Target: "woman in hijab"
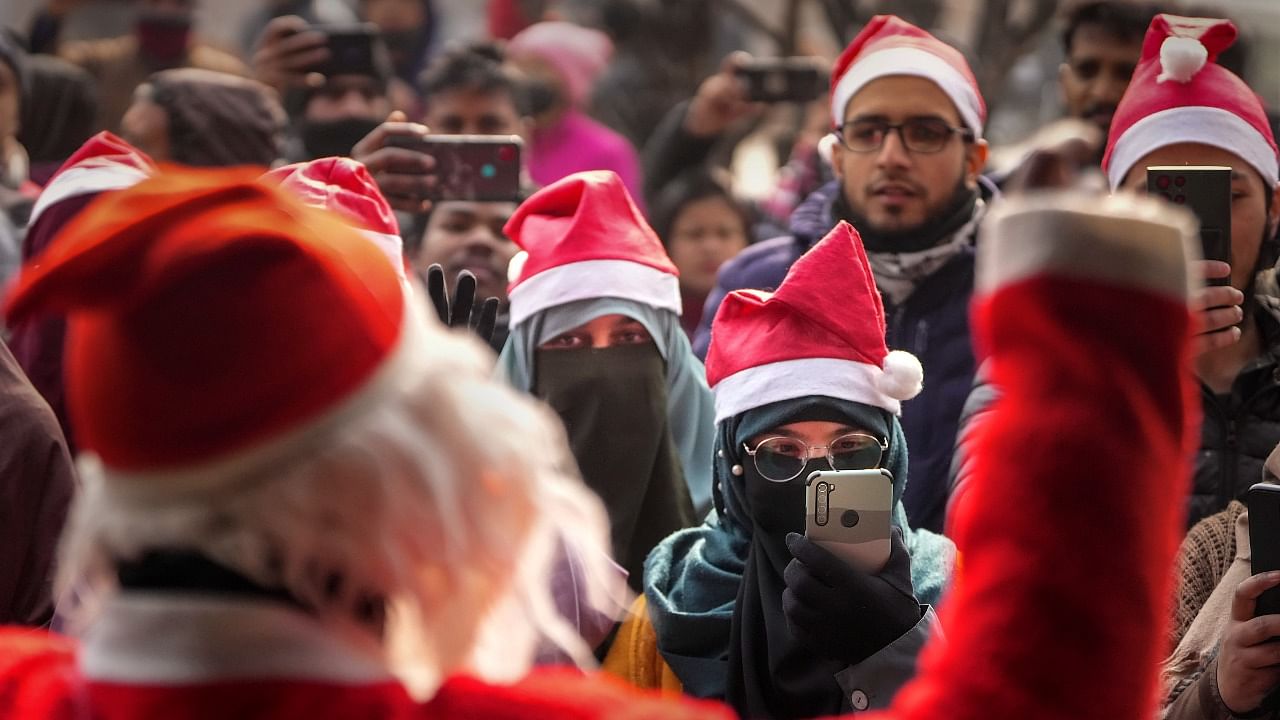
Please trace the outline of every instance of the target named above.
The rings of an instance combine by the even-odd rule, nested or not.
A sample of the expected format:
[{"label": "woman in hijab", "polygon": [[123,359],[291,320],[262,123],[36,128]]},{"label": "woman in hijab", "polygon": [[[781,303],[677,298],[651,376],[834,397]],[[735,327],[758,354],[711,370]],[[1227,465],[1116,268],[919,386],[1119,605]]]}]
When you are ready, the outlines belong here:
[{"label": "woman in hijab", "polygon": [[615,173],[603,171],[572,175],[535,193],[517,209],[504,231],[525,252],[513,261],[510,292],[510,336],[498,365],[512,384],[545,400],[564,421],[575,457],[587,483],[601,496],[609,513],[615,558],[629,572],[632,588],[639,590],[645,556],[671,532],[693,525],[711,504],[711,467],[714,427],[712,398],[700,366],[679,323],[680,299],[676,270]]},{"label": "woman in hijab", "polygon": [[583,110],[598,76],[605,68],[612,54],[612,44],[604,33],[567,22],[552,21],[538,23],[518,33],[507,45],[507,58],[528,78],[527,89],[528,112],[534,122],[528,170],[536,183],[546,185],[576,172],[594,170],[611,170],[618,174],[635,201],[643,208],[643,185],[636,151],[624,137],[587,116]]},{"label": "woman in hijab", "polygon": [[[885,349],[883,311],[860,240],[851,227],[843,222],[795,264],[777,292],[739,291],[730,295],[718,313],[707,368],[716,403],[715,509],[701,526],[675,534],[660,544],[646,562],[644,589],[606,658],[605,668],[640,686],[679,689],[694,696],[725,699],[743,717],[811,717],[888,705],[898,687],[914,674],[915,658],[934,621],[928,605],[936,602],[951,572],[955,549],[945,537],[909,529],[900,501],[907,479],[907,446],[897,417],[901,403],[919,391],[922,373],[914,356]],[[813,471],[884,468],[892,474],[892,552],[886,566],[876,575],[855,569],[805,537],[805,481]]]}]

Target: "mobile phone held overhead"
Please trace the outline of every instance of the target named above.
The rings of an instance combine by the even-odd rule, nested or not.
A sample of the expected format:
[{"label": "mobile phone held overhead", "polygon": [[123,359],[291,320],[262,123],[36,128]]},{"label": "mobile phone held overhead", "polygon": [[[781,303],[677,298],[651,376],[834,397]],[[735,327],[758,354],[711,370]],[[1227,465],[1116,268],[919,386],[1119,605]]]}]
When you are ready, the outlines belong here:
[{"label": "mobile phone held overhead", "polygon": [[523,146],[523,140],[517,135],[428,135],[420,137],[391,136],[388,140],[387,145],[409,149],[429,155],[435,160],[434,173],[438,179],[435,189],[427,199],[441,201],[519,202]]},{"label": "mobile phone held overhead", "polygon": [[811,58],[802,57],[758,58],[743,63],[735,71],[744,84],[748,101],[772,103],[793,102],[807,102],[820,98],[827,88],[828,76],[824,69]]}]

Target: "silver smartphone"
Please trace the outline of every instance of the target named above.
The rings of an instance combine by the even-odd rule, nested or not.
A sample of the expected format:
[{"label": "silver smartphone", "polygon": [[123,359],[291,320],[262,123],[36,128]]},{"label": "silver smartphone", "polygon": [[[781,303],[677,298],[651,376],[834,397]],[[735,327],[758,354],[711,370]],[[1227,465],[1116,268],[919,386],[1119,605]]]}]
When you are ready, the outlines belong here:
[{"label": "silver smartphone", "polygon": [[807,479],[806,506],[806,536],[860,570],[873,574],[880,572],[888,561],[891,550],[891,517],[893,498],[892,475],[885,469],[813,472]]}]

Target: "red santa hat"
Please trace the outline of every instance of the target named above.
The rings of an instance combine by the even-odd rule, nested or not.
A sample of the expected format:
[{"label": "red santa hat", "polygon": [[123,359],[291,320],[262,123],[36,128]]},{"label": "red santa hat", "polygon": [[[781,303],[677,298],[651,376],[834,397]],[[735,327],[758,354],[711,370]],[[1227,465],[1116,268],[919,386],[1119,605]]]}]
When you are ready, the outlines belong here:
[{"label": "red santa hat", "polygon": [[679,315],[682,308],[677,273],[661,242],[634,203],[618,175],[611,171],[593,171],[573,174],[539,190],[519,206],[503,230],[524,252],[514,258],[509,273],[510,326],[514,327],[544,309],[579,300],[608,297],[628,299]]},{"label": "red santa hat", "polygon": [[259,179],[255,170],[169,171],[125,190],[104,195],[71,223],[45,253],[25,268],[7,302],[7,318],[13,322],[45,312],[68,315],[65,372],[68,404],[81,446],[97,454],[111,471],[142,477],[161,471],[171,482],[181,471],[208,478],[207,471],[271,457],[365,407],[395,369],[405,310],[401,285],[382,253],[332,214],[302,205],[291,193]]},{"label": "red santa hat", "polygon": [[66,161],[52,177],[35,202],[29,220],[29,227],[34,228],[38,222],[52,207],[69,199],[130,187],[150,177],[156,170],[154,163],[143,153],[110,132],[104,131],[92,137]]},{"label": "red santa hat", "polygon": [[923,369],[915,356],[903,351],[888,351],[885,341],[886,325],[882,303],[858,232],[843,220],[830,233],[793,264],[778,291],[740,290],[729,293],[718,310],[712,328],[712,341],[706,361],[707,378],[715,394],[716,422],[773,402],[819,395],[868,404],[900,415],[901,402],[916,396],[922,388]]},{"label": "red santa hat", "polygon": [[1206,144],[1232,152],[1256,169],[1270,187],[1278,184],[1277,147],[1261,100],[1241,79],[1215,62],[1220,53],[1233,44],[1238,32],[1229,20],[1183,17],[1164,14],[1154,17],[1145,37],[1141,59],[1114,116],[1103,162],[1112,189],[1118,187],[1135,163],[1154,150],[1167,145],[1186,142]]},{"label": "red santa hat", "polygon": [[860,89],[873,80],[887,76],[913,76],[926,78],[938,85],[954,104],[966,127],[973,131],[975,137],[981,137],[986,116],[986,108],[975,77],[962,53],[937,39],[929,33],[895,16],[877,14],[859,33],[836,61],[831,78],[831,110],[834,127],[841,125],[849,102]]},{"label": "red santa hat", "polygon": [[308,205],[332,210],[346,219],[383,251],[394,266],[399,277],[405,279],[402,237],[394,212],[363,164],[347,157],[328,157],[277,168],[265,174],[264,178],[277,183],[294,193]]}]

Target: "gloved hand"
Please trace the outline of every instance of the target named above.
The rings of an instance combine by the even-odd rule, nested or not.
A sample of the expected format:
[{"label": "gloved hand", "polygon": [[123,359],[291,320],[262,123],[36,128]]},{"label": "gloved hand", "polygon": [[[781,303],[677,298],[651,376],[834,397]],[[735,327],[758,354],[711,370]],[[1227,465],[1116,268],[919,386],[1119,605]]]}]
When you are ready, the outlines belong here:
[{"label": "gloved hand", "polygon": [[443,268],[438,264],[433,264],[427,269],[424,280],[428,295],[442,323],[450,327],[469,328],[487,344],[491,342],[494,334],[499,303],[498,298],[489,297],[477,308],[475,303],[477,283],[475,276],[465,269],[458,274],[452,303],[449,298],[447,284]]},{"label": "gloved hand", "polygon": [[921,617],[921,610],[913,592],[910,577],[910,559],[899,530],[895,528],[892,537],[892,552],[886,565],[877,576],[860,571],[802,535],[790,533],[785,540],[793,558],[784,571],[783,611],[790,631],[800,641],[824,657],[854,666],[899,638],[917,624]]}]

